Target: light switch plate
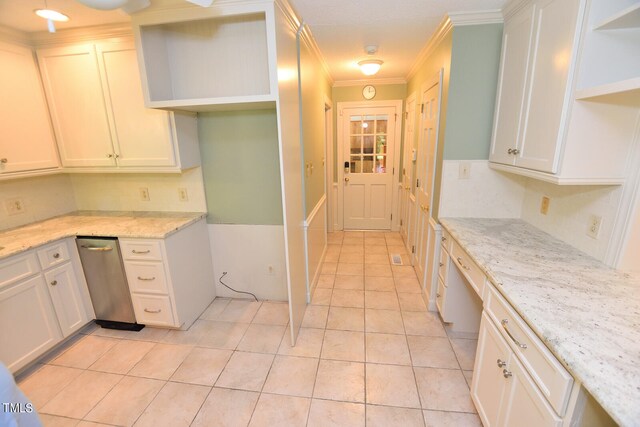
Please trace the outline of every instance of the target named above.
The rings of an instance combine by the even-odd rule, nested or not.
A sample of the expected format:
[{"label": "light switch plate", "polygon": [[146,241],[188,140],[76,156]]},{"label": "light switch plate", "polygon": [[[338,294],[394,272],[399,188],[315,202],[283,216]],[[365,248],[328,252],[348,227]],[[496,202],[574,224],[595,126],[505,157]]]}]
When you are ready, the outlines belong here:
[{"label": "light switch plate", "polygon": [[150,201],[150,197],[149,192],[147,187],[140,187],[139,190],[140,200],[143,201]]},{"label": "light switch plate", "polygon": [[459,179],[469,179],[470,177],[471,170],[471,166],[470,162],[460,162],[459,167]]},{"label": "light switch plate", "polygon": [[8,215],[16,215],[25,213],[25,208],[23,200],[20,198],[11,198],[4,201],[5,208]]}]

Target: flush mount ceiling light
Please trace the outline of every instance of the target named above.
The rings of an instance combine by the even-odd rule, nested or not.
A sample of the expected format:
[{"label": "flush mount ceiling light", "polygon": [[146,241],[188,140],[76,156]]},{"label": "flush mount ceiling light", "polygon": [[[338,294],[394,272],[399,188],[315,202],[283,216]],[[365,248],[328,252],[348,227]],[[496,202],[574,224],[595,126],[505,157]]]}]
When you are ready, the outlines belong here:
[{"label": "flush mount ceiling light", "polygon": [[33,12],[38,16],[45,19],[54,21],[65,22],[69,21],[69,17],[66,15],[54,10],[50,9],[37,9]]},{"label": "flush mount ceiling light", "polygon": [[[384,61],[377,59],[368,59],[357,62],[363,74],[368,76],[375,75],[380,69]],[[368,55],[373,56],[377,52],[378,48],[376,45],[367,45],[364,49]]]},{"label": "flush mount ceiling light", "polygon": [[358,62],[358,66],[359,66],[363,74],[368,76],[375,75],[380,69],[383,62],[382,60],[371,59],[369,60],[365,60]]},{"label": "flush mount ceiling light", "polygon": [[[75,0],[78,2],[91,8],[102,10],[113,10],[121,8],[127,13],[133,13],[143,9],[150,5],[150,0]],[[185,0],[191,3],[204,7],[210,7],[214,0]]]}]

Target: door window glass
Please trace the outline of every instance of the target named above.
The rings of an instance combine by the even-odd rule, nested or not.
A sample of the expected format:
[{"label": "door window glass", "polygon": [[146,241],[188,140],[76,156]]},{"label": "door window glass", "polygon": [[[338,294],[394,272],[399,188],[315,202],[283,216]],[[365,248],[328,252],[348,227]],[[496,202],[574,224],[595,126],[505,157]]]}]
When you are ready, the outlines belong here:
[{"label": "door window glass", "polygon": [[350,117],[350,133],[349,137],[350,143],[350,173],[387,173],[387,137],[388,115],[373,115],[357,116],[355,115]]}]

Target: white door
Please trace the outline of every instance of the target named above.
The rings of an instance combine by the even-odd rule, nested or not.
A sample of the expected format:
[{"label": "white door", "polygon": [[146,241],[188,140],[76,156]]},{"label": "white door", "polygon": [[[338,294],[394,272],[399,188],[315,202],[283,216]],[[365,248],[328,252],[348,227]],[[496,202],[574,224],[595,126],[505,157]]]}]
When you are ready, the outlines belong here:
[{"label": "white door", "polygon": [[439,80],[434,84],[428,85],[422,94],[421,118],[419,130],[416,183],[416,202],[417,206],[416,223],[416,238],[414,256],[414,265],[419,279],[422,285],[426,268],[429,234],[429,220],[431,209],[438,132],[439,110]]},{"label": "white door", "polygon": [[98,66],[94,46],[89,44],[73,46],[39,49],[37,53],[46,93],[50,108],[55,132],[59,147],[62,164],[67,167],[102,166],[116,166],[114,152]]},{"label": "white door", "polygon": [[416,98],[414,93],[406,100],[405,125],[405,129],[403,145],[403,163],[401,172],[402,176],[402,186],[400,200],[401,200],[400,213],[400,233],[408,249],[410,250],[409,237],[411,228],[410,217],[409,213],[410,203],[409,197],[411,193],[411,184],[413,180],[414,164],[412,155],[413,151],[415,124],[415,116]]},{"label": "white door", "polygon": [[44,273],[51,298],[54,305],[61,330],[63,336],[66,337],[86,324],[88,320],[72,264],[68,263]]},{"label": "white door", "polygon": [[0,159],[0,173],[53,168],[58,167],[58,158],[45,99],[32,50],[24,47],[6,43],[0,43],[0,118],[0,136]]},{"label": "white door", "polygon": [[101,71],[102,84],[111,125],[118,166],[122,167],[135,166],[175,166],[175,158],[171,136],[170,113],[161,110],[145,108],[135,49],[133,42],[111,42],[96,45],[97,56]]},{"label": "white door", "polygon": [[391,229],[391,220],[393,187],[393,158],[395,142],[396,111],[394,107],[371,107],[369,108],[351,108],[343,110],[342,141],[343,160],[344,176],[343,183],[344,229]]}]

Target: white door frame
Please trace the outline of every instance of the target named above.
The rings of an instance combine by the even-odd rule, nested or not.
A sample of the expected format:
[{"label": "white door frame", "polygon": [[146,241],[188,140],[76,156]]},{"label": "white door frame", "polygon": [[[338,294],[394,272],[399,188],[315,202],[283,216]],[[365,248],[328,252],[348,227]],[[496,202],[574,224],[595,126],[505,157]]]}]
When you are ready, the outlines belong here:
[{"label": "white door frame", "polygon": [[344,180],[344,166],[343,168],[344,156],[342,146],[344,142],[342,137],[343,121],[343,109],[350,108],[386,107],[395,108],[395,112],[394,151],[392,185],[392,203],[391,207],[392,211],[391,230],[398,231],[399,227],[398,202],[398,191],[397,178],[399,175],[399,163],[402,132],[402,120],[397,120],[402,118],[403,110],[403,100],[390,100],[386,101],[348,102],[337,102],[337,144],[336,148],[337,154],[337,162],[335,163],[337,168],[337,216],[334,220],[340,230],[344,230],[344,220],[343,222],[344,208],[343,200],[344,192],[344,188],[341,184]]},{"label": "white door frame", "polygon": [[[415,141],[415,134],[418,105],[417,93],[415,91],[406,98],[405,105],[406,114],[402,147],[403,163],[403,169],[411,168],[411,172],[409,175],[409,189],[404,189],[404,184],[402,171],[400,171],[400,186],[402,187],[400,193],[406,192],[406,204],[403,212],[398,211],[403,215],[400,219],[405,219],[404,227],[407,231],[405,246],[408,251],[411,252],[411,233],[413,229],[409,227],[411,215],[409,213],[411,205],[410,197],[414,179],[415,168],[414,161],[409,153],[413,149]],[[413,101],[414,108],[411,123],[411,130],[407,124],[407,120],[410,113],[408,107]],[[406,139],[409,132],[411,135],[411,140]],[[398,202],[402,205],[402,199]]]},{"label": "white door frame", "polygon": [[323,165],[325,170],[325,194],[327,202],[326,203],[326,229],[328,233],[334,231],[334,225],[335,221],[334,214],[334,207],[336,202],[333,197],[335,184],[333,178],[333,160],[334,156],[333,151],[333,101],[323,94],[324,106],[325,130],[325,156]]}]

